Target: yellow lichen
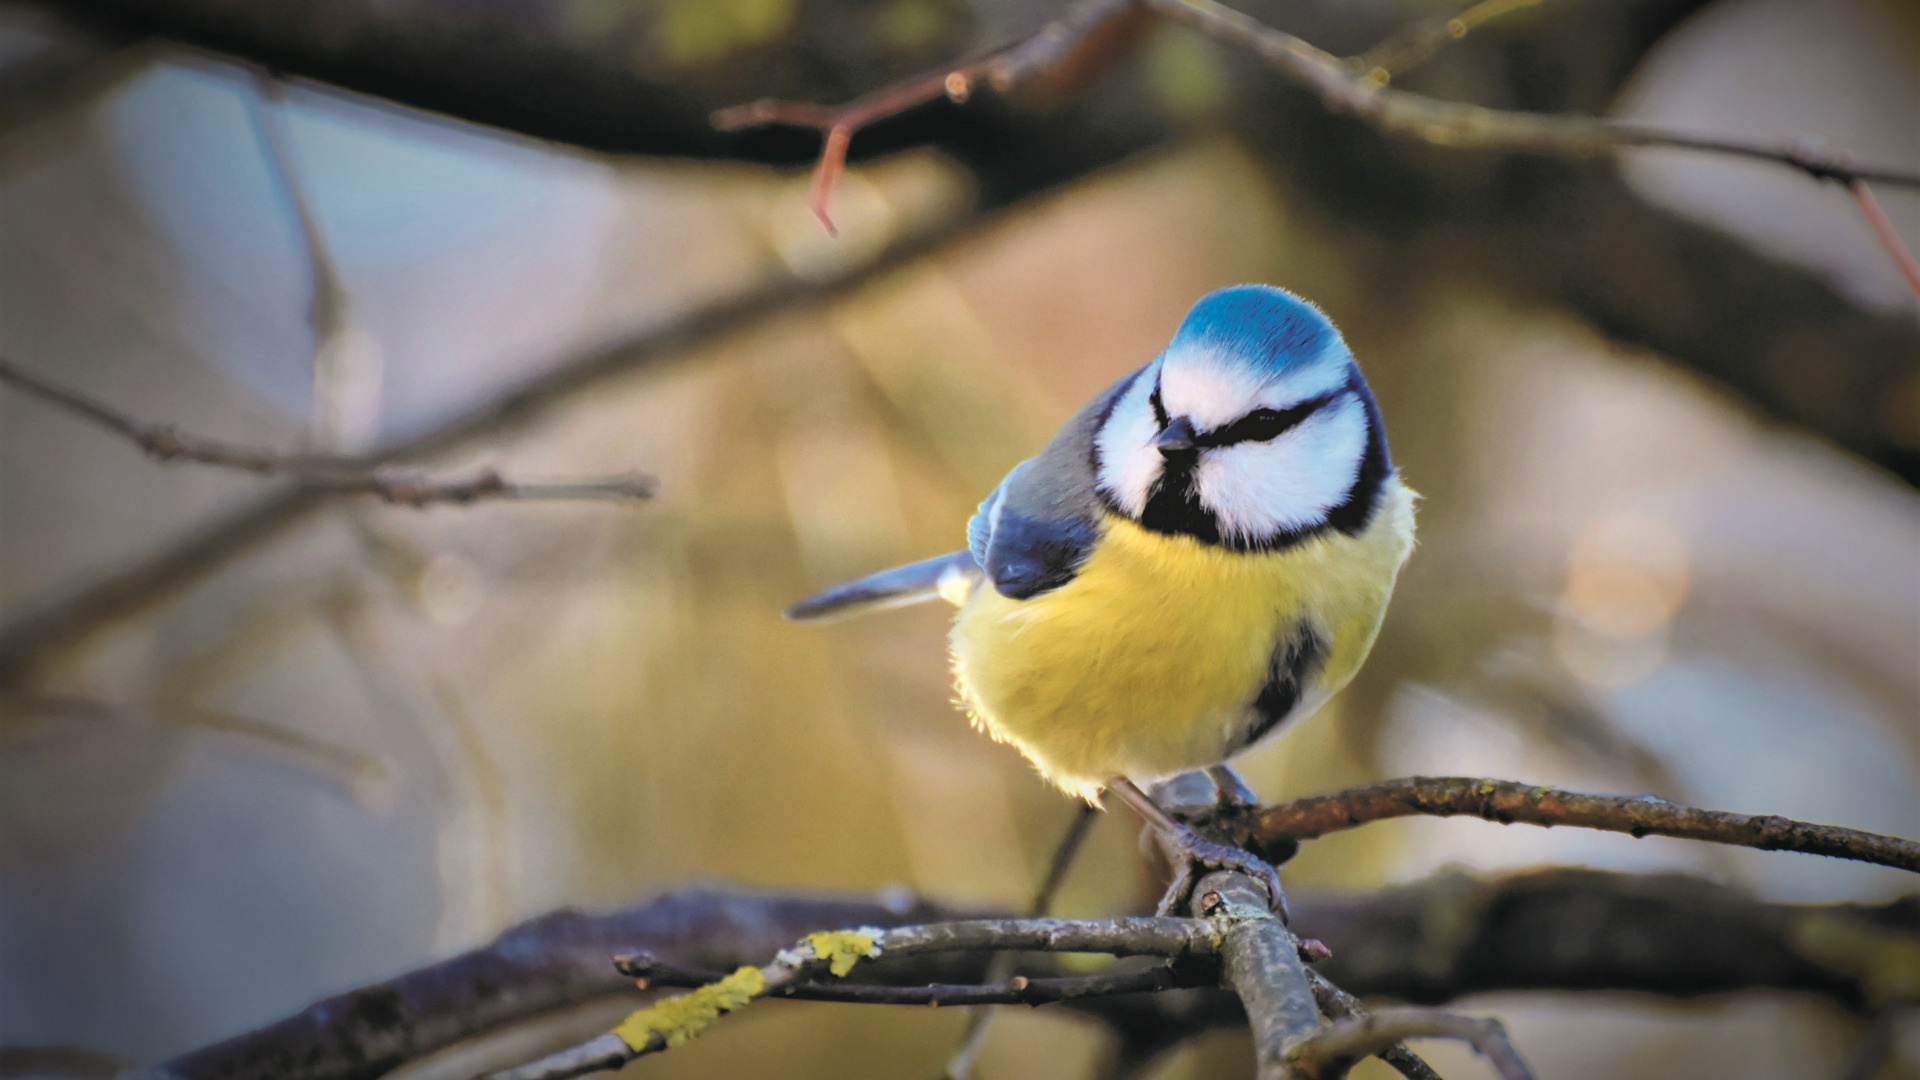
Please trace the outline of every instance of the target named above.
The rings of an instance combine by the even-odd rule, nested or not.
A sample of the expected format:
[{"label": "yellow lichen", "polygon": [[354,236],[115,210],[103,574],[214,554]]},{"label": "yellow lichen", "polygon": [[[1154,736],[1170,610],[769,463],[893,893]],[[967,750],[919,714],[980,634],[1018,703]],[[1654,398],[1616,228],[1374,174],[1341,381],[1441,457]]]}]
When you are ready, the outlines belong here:
[{"label": "yellow lichen", "polygon": [[682,995],[666,998],[628,1016],[613,1032],[636,1051],[643,1049],[657,1033],[668,1047],[675,1047],[701,1034],[722,1014],[742,1008],[765,989],[764,978],[759,968],[743,965],[730,976]]},{"label": "yellow lichen", "polygon": [[827,931],[810,934],[803,941],[812,948],[816,958],[828,962],[831,974],[838,977],[847,975],[859,959],[877,955],[874,936],[858,931]]}]

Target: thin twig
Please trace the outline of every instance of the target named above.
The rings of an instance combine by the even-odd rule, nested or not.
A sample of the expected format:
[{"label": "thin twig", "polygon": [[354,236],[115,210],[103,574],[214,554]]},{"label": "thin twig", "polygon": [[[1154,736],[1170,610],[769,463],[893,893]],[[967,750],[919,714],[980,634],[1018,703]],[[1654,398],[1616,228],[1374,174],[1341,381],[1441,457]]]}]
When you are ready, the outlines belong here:
[{"label": "thin twig", "polygon": [[1067,57],[1096,30],[1134,8],[1137,0],[1077,0],[1060,16],[1029,37],[975,58],[898,82],[838,107],[773,99],[764,99],[715,111],[710,122],[719,130],[732,131],[773,124],[820,130],[824,139],[809,192],[809,207],[830,235],[838,235],[828,207],[832,188],[843,171],[851,137],[865,127],[943,96],[956,103],[964,103],[981,81],[1002,94],[1030,74],[1049,68]]},{"label": "thin twig", "polygon": [[1514,11],[1538,5],[1543,0],[1481,0],[1453,16],[1438,16],[1411,23],[1363,53],[1348,59],[1345,66],[1375,86],[1382,85],[1424,63],[1448,45],[1465,37],[1473,30],[1489,21]]},{"label": "thin twig", "polygon": [[1920,262],[1908,248],[1872,192],[1866,179],[1856,177],[1849,181],[1848,186],[1863,216],[1879,242],[1893,260],[1916,297],[1920,299]]},{"label": "thin twig", "polygon": [[[1341,988],[1318,972],[1308,968],[1308,974],[1313,986],[1316,1000],[1323,1013],[1333,1020],[1364,1019],[1373,1015],[1359,999]],[[1408,1080],[1444,1080],[1426,1061],[1400,1041],[1396,1040],[1381,1045],[1373,1052]]]},{"label": "thin twig", "polygon": [[1842,827],[1814,824],[1772,815],[1755,816],[1683,806],[1652,796],[1633,797],[1586,794],[1492,779],[1417,776],[1372,784],[1274,806],[1259,812],[1253,839],[1261,844],[1313,838],[1379,820],[1412,815],[1447,816],[1470,815],[1505,824],[1518,822],[1543,826],[1565,825],[1624,833],[1637,837],[1654,834],[1754,848],[1819,854],[1920,872],[1920,842]]},{"label": "thin twig", "polygon": [[1354,1059],[1378,1053],[1385,1046],[1412,1037],[1452,1038],[1467,1041],[1494,1066],[1502,1080],[1532,1080],[1532,1073],[1506,1036],[1504,1027],[1497,1020],[1472,1018],[1430,1009],[1389,1009],[1379,1013],[1336,1021],[1320,1031],[1289,1046],[1286,1058],[1301,1077],[1319,1079],[1340,1076]]},{"label": "thin twig", "polygon": [[531,483],[510,481],[491,468],[458,479],[434,479],[370,466],[355,458],[332,455],[286,453],[236,445],[180,431],[170,425],[147,423],[83,395],[43,379],[4,359],[0,359],[0,381],[128,440],[151,457],[163,462],[183,461],[243,471],[262,476],[289,478],[308,486],[339,492],[373,495],[393,504],[420,507],[439,503],[466,504],[484,500],[568,500],[591,499],[640,500],[652,498],[656,485],[652,478],[638,474],[578,480]]}]

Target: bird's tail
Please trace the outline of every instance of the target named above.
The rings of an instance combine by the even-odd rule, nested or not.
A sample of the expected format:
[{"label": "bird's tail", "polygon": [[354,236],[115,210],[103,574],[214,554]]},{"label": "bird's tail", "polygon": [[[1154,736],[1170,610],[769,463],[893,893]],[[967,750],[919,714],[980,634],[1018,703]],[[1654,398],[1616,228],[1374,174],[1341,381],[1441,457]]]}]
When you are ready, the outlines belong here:
[{"label": "bird's tail", "polygon": [[969,551],[964,550],[895,568],[834,587],[790,606],[784,614],[795,621],[817,621],[843,617],[912,604],[943,597],[959,605],[983,575]]}]

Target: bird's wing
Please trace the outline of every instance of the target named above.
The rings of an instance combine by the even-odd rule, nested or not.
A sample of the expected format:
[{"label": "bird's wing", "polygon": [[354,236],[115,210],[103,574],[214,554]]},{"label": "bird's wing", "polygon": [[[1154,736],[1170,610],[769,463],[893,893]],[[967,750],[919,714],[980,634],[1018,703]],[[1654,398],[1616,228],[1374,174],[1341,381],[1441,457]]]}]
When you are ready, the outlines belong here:
[{"label": "bird's wing", "polygon": [[809,621],[841,617],[926,601],[944,594],[957,602],[984,576],[1009,598],[1026,599],[1069,582],[1098,538],[1103,507],[1095,490],[1094,437],[1113,400],[1139,375],[1137,371],[1100,394],[1072,418],[1039,454],[1015,467],[981,505],[968,526],[968,549],[892,569],[838,586],[794,604],[786,613],[790,619]]},{"label": "bird's wing", "polygon": [[1105,511],[1096,489],[1095,437],[1112,404],[1142,372],[1136,371],[1094,398],[1070,420],[1040,453],[1016,467],[980,508],[969,526],[970,551],[998,592],[1012,599],[1029,599],[1070,582],[1098,540]]},{"label": "bird's wing", "polygon": [[892,569],[839,585],[794,604],[786,610],[786,617],[798,621],[816,621],[848,616],[927,601],[957,588],[961,596],[983,575],[970,551],[963,550]]}]

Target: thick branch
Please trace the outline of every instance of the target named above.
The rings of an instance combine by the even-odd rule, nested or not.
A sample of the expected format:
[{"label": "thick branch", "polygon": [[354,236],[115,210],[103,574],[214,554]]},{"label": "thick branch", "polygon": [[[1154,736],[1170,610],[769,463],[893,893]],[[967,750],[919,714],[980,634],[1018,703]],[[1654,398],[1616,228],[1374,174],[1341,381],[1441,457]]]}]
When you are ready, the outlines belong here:
[{"label": "thick branch", "polygon": [[1356,787],[1337,793],[1298,800],[1261,811],[1253,833],[1256,843],[1271,844],[1308,839],[1388,818],[1416,815],[1443,816],[1470,815],[1505,824],[1520,822],[1543,826],[1566,825],[1624,833],[1637,837],[1654,834],[1769,850],[1794,851],[1860,861],[1920,872],[1920,842],[1840,827],[1807,823],[1772,815],[1753,816],[1684,806],[1651,796],[1632,797],[1585,794],[1507,781],[1457,777],[1412,777]]},{"label": "thick branch", "polygon": [[1238,997],[1253,1033],[1258,1080],[1286,1080],[1297,1075],[1286,1056],[1289,1047],[1319,1031],[1321,1023],[1312,985],[1301,954],[1301,944],[1271,909],[1265,885],[1241,873],[1219,872],[1204,876],[1193,889],[1195,914],[1204,914],[1223,924],[1222,959],[1222,984]]},{"label": "thick branch", "polygon": [[535,483],[509,481],[490,468],[461,479],[445,480],[399,473],[350,457],[279,452],[231,444],[179,431],[170,425],[144,422],[86,396],[43,379],[4,359],[0,359],[0,384],[8,385],[126,439],[150,456],[162,462],[190,462],[252,473],[260,476],[289,478],[305,485],[340,493],[371,494],[393,504],[421,507],[438,503],[467,504],[484,500],[521,500],[590,499],[643,500],[653,497],[655,480],[634,473],[616,477]]}]

